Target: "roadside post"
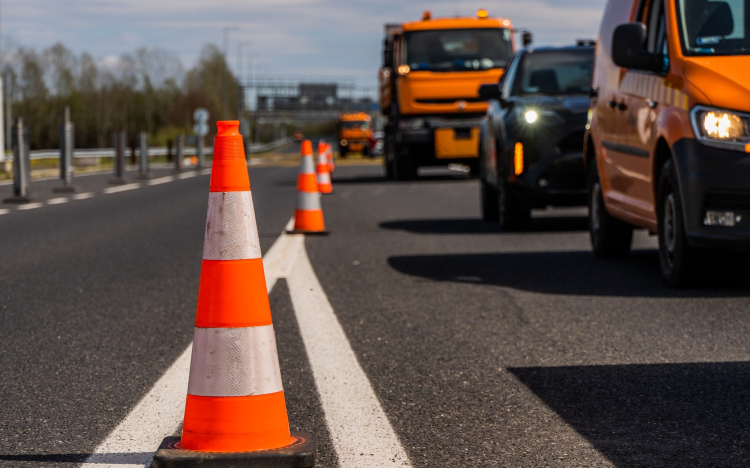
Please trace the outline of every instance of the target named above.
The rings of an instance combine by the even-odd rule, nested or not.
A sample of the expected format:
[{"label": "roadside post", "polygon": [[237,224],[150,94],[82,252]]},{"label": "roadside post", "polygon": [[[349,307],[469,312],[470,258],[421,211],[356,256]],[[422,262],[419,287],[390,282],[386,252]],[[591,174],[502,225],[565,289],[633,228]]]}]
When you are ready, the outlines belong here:
[{"label": "roadside post", "polygon": [[184,134],[178,134],[176,138],[176,146],[175,167],[175,171],[179,171],[183,168],[184,148]]},{"label": "roadside post", "polygon": [[199,108],[195,110],[193,115],[195,123],[193,130],[197,138],[197,146],[198,168],[203,168],[205,165],[205,160],[203,150],[203,139],[208,133],[209,129],[208,125],[209,113],[205,108]]},{"label": "roadside post", "polygon": [[139,136],[140,149],[139,158],[139,178],[144,179],[149,179],[150,177],[149,171],[148,140],[148,132],[141,132]]},{"label": "roadside post", "polygon": [[124,177],[125,167],[125,137],[126,139],[125,131],[119,131],[114,133],[114,148],[115,152],[114,171],[114,178],[109,181],[110,184],[117,185],[122,185],[128,183]]},{"label": "roadside post", "polygon": [[28,128],[24,126],[22,118],[18,117],[16,124],[13,127],[12,137],[13,159],[13,196],[6,199],[2,202],[10,204],[25,204],[31,202],[29,197],[30,187],[30,169],[29,146],[29,139]]},{"label": "roadside post", "polygon": [[66,105],[64,115],[64,121],[60,128],[60,178],[64,184],[60,187],[55,187],[52,192],[61,193],[74,193],[78,191],[72,182],[74,167],[74,125],[71,121],[70,116],[70,109]]}]

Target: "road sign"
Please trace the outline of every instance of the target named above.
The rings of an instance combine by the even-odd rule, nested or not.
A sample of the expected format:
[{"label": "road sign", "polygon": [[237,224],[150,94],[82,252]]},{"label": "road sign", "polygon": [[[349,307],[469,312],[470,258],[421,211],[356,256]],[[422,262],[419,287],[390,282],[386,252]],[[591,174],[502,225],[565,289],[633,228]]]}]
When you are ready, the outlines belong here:
[{"label": "road sign", "polygon": [[200,138],[204,137],[208,134],[209,130],[209,128],[208,124],[204,122],[199,122],[201,123],[196,123],[193,128],[194,133]]},{"label": "road sign", "polygon": [[199,108],[194,111],[194,112],[193,116],[195,121],[200,124],[201,123],[205,123],[208,121],[209,117],[209,112],[204,108]]}]

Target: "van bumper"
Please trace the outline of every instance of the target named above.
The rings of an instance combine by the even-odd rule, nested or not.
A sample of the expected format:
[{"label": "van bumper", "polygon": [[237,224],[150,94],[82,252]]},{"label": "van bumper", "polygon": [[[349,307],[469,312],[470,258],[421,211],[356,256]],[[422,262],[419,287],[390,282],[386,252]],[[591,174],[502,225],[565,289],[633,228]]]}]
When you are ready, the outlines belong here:
[{"label": "van bumper", "polygon": [[[695,139],[682,139],[674,144],[673,149],[683,205],[686,232],[689,244],[696,247],[725,248],[750,248],[750,154],[704,146]],[[708,210],[726,212],[732,212],[741,219],[734,227],[708,226],[703,223]]]}]

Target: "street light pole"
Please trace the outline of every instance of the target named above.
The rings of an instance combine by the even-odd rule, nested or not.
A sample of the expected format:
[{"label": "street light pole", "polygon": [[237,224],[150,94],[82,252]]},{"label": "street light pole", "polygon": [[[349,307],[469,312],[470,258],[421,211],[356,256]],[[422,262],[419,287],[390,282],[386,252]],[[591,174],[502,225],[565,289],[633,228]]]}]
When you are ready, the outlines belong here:
[{"label": "street light pole", "polygon": [[243,75],[243,71],[242,50],[244,46],[248,46],[252,45],[252,41],[240,41],[237,45],[237,62],[238,92],[237,117],[239,121],[240,120],[242,128],[242,112],[244,108],[244,102],[243,89],[241,83],[241,79]]},{"label": "street light pole", "polygon": [[3,76],[2,49],[0,46],[0,162],[4,161],[5,157],[5,141],[4,128],[5,126],[3,121],[4,115],[4,110],[3,101],[4,97],[3,80]]},{"label": "street light pole", "polygon": [[226,120],[227,118],[227,101],[228,97],[227,82],[227,72],[229,67],[227,58],[228,40],[228,33],[233,30],[237,30],[240,28],[237,26],[225,26],[223,29],[223,37],[224,41],[223,46],[224,66],[225,66],[223,75],[222,84],[222,118]]}]

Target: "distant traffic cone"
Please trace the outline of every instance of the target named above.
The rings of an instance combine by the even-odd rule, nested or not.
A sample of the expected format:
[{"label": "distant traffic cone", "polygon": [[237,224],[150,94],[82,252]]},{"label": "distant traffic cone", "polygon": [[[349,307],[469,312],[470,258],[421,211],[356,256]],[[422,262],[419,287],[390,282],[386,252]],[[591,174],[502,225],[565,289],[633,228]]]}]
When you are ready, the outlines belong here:
[{"label": "distant traffic cone", "polygon": [[314,465],[314,441],[311,434],[290,434],[288,420],[254,209],[242,140],[237,121],[219,122],[215,143],[195,328],[182,438],[168,437],[162,443],[153,460],[153,468],[206,466],[261,466],[310,467]]},{"label": "distant traffic cone", "polygon": [[326,143],[326,152],[329,168],[329,173],[333,173],[335,170],[335,166],[334,162],[332,149],[332,145],[328,143]]},{"label": "distant traffic cone", "polygon": [[325,142],[320,142],[318,146],[318,163],[316,167],[317,179],[319,191],[323,194],[328,194],[332,193],[332,187],[326,151],[327,145]]},{"label": "distant traffic cone", "polygon": [[300,172],[298,178],[297,188],[298,192],[297,204],[295,212],[295,220],[294,229],[288,233],[292,234],[320,234],[324,235],[329,233],[325,229],[317,178],[316,177],[312,151],[312,144],[308,139],[302,142]]}]

